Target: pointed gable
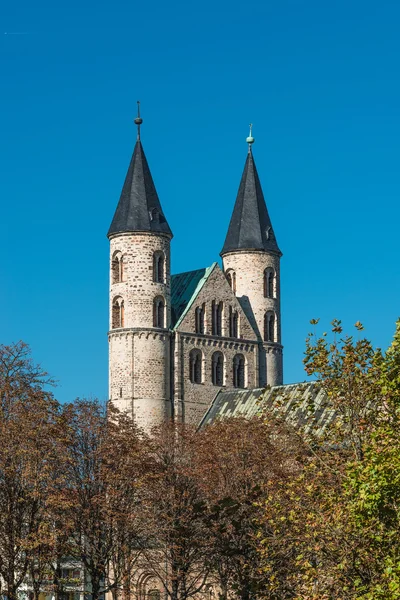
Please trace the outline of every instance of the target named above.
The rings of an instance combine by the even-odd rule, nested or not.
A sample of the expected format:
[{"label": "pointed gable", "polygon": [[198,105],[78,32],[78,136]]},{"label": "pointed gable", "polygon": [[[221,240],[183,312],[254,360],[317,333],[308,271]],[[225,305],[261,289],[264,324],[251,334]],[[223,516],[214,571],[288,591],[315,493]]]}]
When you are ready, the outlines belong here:
[{"label": "pointed gable", "polygon": [[148,232],[163,233],[172,237],[172,233],[163,212],[140,139],[136,143],[119,201],[107,237],[120,233],[131,232]]},{"label": "pointed gable", "polygon": [[[173,321],[173,329],[188,332],[195,332],[195,307],[205,304],[209,315],[211,315],[211,307],[212,301],[218,302],[222,301],[227,312],[230,305],[240,315],[240,338],[246,340],[257,341],[257,337],[238,299],[233,292],[223,272],[217,263],[214,263],[208,268],[172,276],[172,312],[175,317]],[[228,311],[225,315],[226,323],[228,319]],[[227,331],[224,337],[229,337]],[[206,334],[211,335],[210,329]],[[209,320],[209,329],[212,324]]]},{"label": "pointed gable", "polygon": [[171,280],[171,295],[172,317],[172,327],[174,327],[180,322],[181,318],[186,312],[196,298],[211,272],[216,265],[214,262],[210,267],[172,275]]},{"label": "pointed gable", "polygon": [[228,252],[244,250],[259,250],[281,254],[275,236],[264,198],[260,181],[251,149],[249,149],[234,208],[221,256]]}]

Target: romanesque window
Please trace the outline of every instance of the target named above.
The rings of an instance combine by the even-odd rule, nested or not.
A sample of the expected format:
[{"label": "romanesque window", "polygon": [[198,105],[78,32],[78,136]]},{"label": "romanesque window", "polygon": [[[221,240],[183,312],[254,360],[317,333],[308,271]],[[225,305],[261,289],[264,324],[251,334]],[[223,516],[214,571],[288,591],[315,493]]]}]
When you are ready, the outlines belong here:
[{"label": "romanesque window", "polygon": [[163,252],[158,251],[153,254],[153,278],[154,282],[165,283],[165,257]]},{"label": "romanesque window", "polygon": [[243,354],[236,354],[233,360],[233,386],[236,388],[245,388],[245,360]]},{"label": "romanesque window", "polygon": [[204,303],[201,307],[197,307],[195,310],[195,332],[200,334],[204,334],[204,327],[205,309],[205,305]]},{"label": "romanesque window", "polygon": [[200,384],[202,381],[202,352],[198,349],[193,349],[189,355],[189,378],[192,383]]},{"label": "romanesque window", "polygon": [[232,270],[228,270],[226,273],[226,277],[229,284],[234,294],[236,294],[236,273]]},{"label": "romanesque window", "polygon": [[153,310],[153,327],[164,328],[165,326],[165,303],[164,299],[160,296],[159,296],[154,299]]},{"label": "romanesque window", "polygon": [[212,301],[212,334],[220,336],[222,335],[222,327],[223,307],[223,303],[222,301],[218,303],[216,301]]},{"label": "romanesque window", "polygon": [[113,299],[112,310],[112,328],[120,328],[124,327],[124,302],[121,297],[117,297]]},{"label": "romanesque window", "polygon": [[276,340],[275,329],[275,321],[276,321],[274,313],[271,311],[267,311],[269,312],[265,313],[264,320],[264,341],[271,342],[275,342]]},{"label": "romanesque window", "polygon": [[239,336],[238,325],[239,321],[239,317],[238,312],[232,309],[232,307],[229,307],[229,337],[236,338],[240,337]]},{"label": "romanesque window", "polygon": [[219,386],[224,386],[224,359],[223,354],[219,351],[213,353],[212,358],[212,384]]},{"label": "romanesque window", "polygon": [[275,273],[273,268],[270,267],[264,270],[264,297],[268,298],[272,298],[276,297],[275,286]]},{"label": "romanesque window", "polygon": [[113,255],[112,262],[112,283],[118,283],[124,281],[124,265],[122,253],[118,251]]}]

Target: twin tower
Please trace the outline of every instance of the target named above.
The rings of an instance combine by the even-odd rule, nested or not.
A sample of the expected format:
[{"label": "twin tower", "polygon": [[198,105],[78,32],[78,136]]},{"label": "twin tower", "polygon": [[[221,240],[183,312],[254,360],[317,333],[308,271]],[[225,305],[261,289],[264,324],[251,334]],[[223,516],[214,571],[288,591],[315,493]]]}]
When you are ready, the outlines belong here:
[{"label": "twin tower", "polygon": [[185,421],[198,422],[220,389],[257,388],[282,384],[282,360],[280,294],[280,252],[264,199],[252,152],[253,136],[247,137],[248,153],[234,209],[221,255],[224,269],[215,263],[211,267],[172,276],[170,245],[173,235],[161,206],[140,139],[140,126],[143,120],[137,118],[138,136],[117,208],[108,233],[110,246],[109,398],[120,410],[127,411],[140,425],[147,427],[171,416]]}]

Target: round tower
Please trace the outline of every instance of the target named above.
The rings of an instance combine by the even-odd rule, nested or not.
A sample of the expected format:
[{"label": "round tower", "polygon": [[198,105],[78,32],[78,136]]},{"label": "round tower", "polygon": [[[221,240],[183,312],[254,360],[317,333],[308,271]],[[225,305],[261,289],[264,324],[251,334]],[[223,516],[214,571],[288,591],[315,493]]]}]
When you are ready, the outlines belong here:
[{"label": "round tower", "polygon": [[171,415],[170,354],[171,285],[170,280],[170,244],[172,233],[162,210],[140,139],[140,127],[142,120],[139,113],[137,118],[138,136],[121,195],[108,235],[110,241],[109,356],[109,398],[117,408],[130,414],[139,425],[148,429]]},{"label": "round tower", "polygon": [[278,246],[266,205],[252,152],[253,139],[250,125],[250,134],[247,139],[248,153],[236,201],[221,256],[223,260],[223,268],[229,282],[235,282],[234,291],[242,306],[259,339],[259,385],[281,385],[283,381],[283,361],[281,339],[280,278],[280,259],[282,254]]}]

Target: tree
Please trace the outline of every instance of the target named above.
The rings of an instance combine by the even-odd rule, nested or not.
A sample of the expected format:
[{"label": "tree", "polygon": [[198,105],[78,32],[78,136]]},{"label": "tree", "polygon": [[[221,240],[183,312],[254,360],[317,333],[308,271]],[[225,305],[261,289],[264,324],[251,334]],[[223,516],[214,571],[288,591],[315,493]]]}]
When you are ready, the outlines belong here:
[{"label": "tree", "polygon": [[[307,340],[305,363],[308,374],[316,376],[337,416],[323,434],[302,436],[309,449],[309,456],[299,474],[276,496],[273,506],[275,512],[274,525],[288,551],[293,553],[296,567],[290,575],[294,598],[309,599],[398,599],[400,595],[398,566],[400,559],[398,504],[400,500],[400,488],[397,475],[400,452],[399,440],[400,350],[400,323],[397,324],[394,342],[386,353],[374,349],[369,340],[343,336],[340,321],[333,321],[333,340],[328,342],[326,333],[319,338],[312,333]],[[291,510],[280,523],[278,507],[291,504]],[[362,324],[356,323],[356,330],[362,331]],[[267,501],[267,511],[271,508]]]},{"label": "tree", "polygon": [[0,437],[2,441],[0,448],[0,574],[4,581],[4,595],[11,600],[15,600],[19,588],[33,564],[38,561],[36,549],[42,544],[46,518],[46,500],[52,480],[52,467],[54,456],[54,446],[59,408],[51,393],[45,388],[52,382],[47,373],[33,363],[28,346],[22,342],[7,346],[0,346]]},{"label": "tree", "polygon": [[64,519],[63,532],[69,541],[68,546],[72,555],[81,561],[90,579],[92,600],[97,600],[102,593],[119,589],[123,583],[123,578],[130,573],[134,557],[138,555],[137,532],[135,528],[138,522],[136,511],[138,510],[137,487],[141,466],[139,454],[139,437],[134,423],[114,412],[110,413],[98,401],[78,400],[64,407],[66,431],[61,443],[61,460],[60,469],[65,476],[57,501]]},{"label": "tree", "polygon": [[194,428],[176,423],[165,423],[154,429],[151,436],[142,441],[146,446],[148,468],[143,482],[141,510],[147,536],[142,539],[141,546],[147,571],[160,581],[169,596],[173,600],[185,600],[194,596],[204,588],[208,574],[207,557],[210,549],[206,524],[206,502],[200,484],[201,476],[199,456],[199,439]]},{"label": "tree", "polygon": [[[243,600],[262,595],[271,598],[284,598],[288,573],[293,566],[291,556],[282,551],[281,541],[276,538],[270,519],[265,518],[265,506],[269,498],[275,499],[278,487],[285,487],[298,470],[300,444],[294,432],[281,421],[271,417],[267,420],[256,418],[249,420],[242,418],[220,420],[205,429],[202,440],[203,452],[208,458],[208,464],[203,465],[206,476],[207,498],[210,509],[209,523],[212,546],[210,554],[210,568],[216,574],[221,593],[221,598],[225,599],[234,593]],[[260,543],[264,545],[264,553],[260,553]]]}]

